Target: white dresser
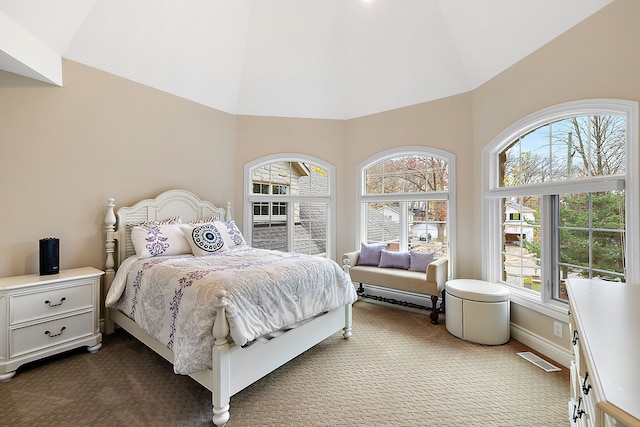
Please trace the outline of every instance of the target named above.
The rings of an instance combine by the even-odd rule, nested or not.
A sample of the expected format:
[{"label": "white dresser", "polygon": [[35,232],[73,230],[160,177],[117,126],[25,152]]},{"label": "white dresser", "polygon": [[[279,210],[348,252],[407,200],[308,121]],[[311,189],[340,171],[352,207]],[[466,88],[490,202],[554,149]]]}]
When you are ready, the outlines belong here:
[{"label": "white dresser", "polygon": [[567,284],[570,306],[569,325],[572,332],[573,358],[571,365],[571,385],[569,407],[570,426],[640,426],[640,285],[581,279],[569,279]]},{"label": "white dresser", "polygon": [[0,382],[10,380],[15,374],[16,369],[26,363],[78,347],[87,346],[89,351],[94,352],[100,349],[102,338],[99,327],[100,277],[105,273],[97,269],[88,267],[61,271],[54,275],[30,275],[0,278]]}]

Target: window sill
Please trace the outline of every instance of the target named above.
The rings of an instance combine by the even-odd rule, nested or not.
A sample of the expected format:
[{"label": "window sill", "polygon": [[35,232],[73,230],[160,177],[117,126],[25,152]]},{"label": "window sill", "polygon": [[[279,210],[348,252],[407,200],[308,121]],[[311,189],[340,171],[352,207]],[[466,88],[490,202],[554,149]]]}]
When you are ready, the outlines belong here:
[{"label": "window sill", "polygon": [[568,323],[568,304],[555,301],[545,303],[540,300],[540,295],[531,293],[518,288],[514,286],[507,285],[503,283],[510,291],[510,299],[512,302],[562,322]]}]

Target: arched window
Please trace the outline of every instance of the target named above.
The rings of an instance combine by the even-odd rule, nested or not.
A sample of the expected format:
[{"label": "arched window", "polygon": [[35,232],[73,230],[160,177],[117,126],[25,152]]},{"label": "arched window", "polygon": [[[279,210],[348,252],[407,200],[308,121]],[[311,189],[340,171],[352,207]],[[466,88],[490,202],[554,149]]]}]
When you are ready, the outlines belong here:
[{"label": "arched window", "polygon": [[501,282],[511,287],[516,299],[533,301],[566,312],[566,279],[573,277],[591,278],[618,281],[638,280],[638,266],[628,262],[638,257],[637,237],[639,212],[638,206],[637,103],[613,100],[587,100],[567,103],[539,111],[514,124],[497,137],[483,152],[484,206],[483,246],[486,250],[484,266],[487,280]]},{"label": "arched window", "polygon": [[335,255],[335,199],[334,166],[313,157],[296,154],[281,154],[262,158],[245,165],[245,215],[244,234],[250,244],[256,248],[273,249],[317,255],[333,259]]},{"label": "arched window", "polygon": [[357,235],[358,245],[362,242],[369,243],[386,242],[389,250],[406,251],[434,252],[436,258],[449,257],[453,226],[451,213],[454,209],[454,195],[455,158],[452,154],[436,149],[411,146],[384,151],[366,160],[358,166],[358,190],[357,215],[359,219],[359,227]]}]

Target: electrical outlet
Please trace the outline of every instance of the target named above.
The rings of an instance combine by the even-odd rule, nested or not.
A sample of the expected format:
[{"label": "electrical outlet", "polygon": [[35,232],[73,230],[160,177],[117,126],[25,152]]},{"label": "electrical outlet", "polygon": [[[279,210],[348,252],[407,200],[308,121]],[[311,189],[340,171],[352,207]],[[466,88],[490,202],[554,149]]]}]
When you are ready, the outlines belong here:
[{"label": "electrical outlet", "polygon": [[554,322],[554,335],[560,338],[562,338],[562,323],[555,321]]}]

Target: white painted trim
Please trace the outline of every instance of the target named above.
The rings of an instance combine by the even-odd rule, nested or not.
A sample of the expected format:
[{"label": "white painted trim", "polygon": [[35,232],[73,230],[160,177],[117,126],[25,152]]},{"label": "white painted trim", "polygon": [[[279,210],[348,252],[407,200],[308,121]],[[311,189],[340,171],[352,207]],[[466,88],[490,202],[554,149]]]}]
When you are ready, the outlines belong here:
[{"label": "white painted trim", "polygon": [[558,345],[542,337],[527,330],[516,324],[510,323],[510,329],[511,337],[525,345],[569,369],[572,357],[572,353],[570,349]]},{"label": "white painted trim", "polygon": [[566,323],[568,323],[568,305],[569,304],[553,300],[546,303],[540,300],[539,296],[533,292],[528,292],[527,290],[517,287],[510,287],[510,299],[512,304],[516,304],[537,312],[559,321]]},{"label": "white painted trim", "polygon": [[277,162],[296,162],[305,163],[318,166],[327,171],[328,177],[328,196],[268,196],[262,198],[273,198],[278,201],[294,202],[301,201],[319,201],[326,202],[328,206],[326,253],[327,258],[335,260],[336,252],[336,221],[337,217],[336,204],[336,167],[328,162],[312,156],[298,153],[282,153],[261,157],[244,165],[244,184],[243,189],[244,211],[243,234],[248,243],[252,244],[252,225],[251,220],[252,216],[251,203],[256,197],[252,197],[252,190],[251,171],[264,165]]}]

